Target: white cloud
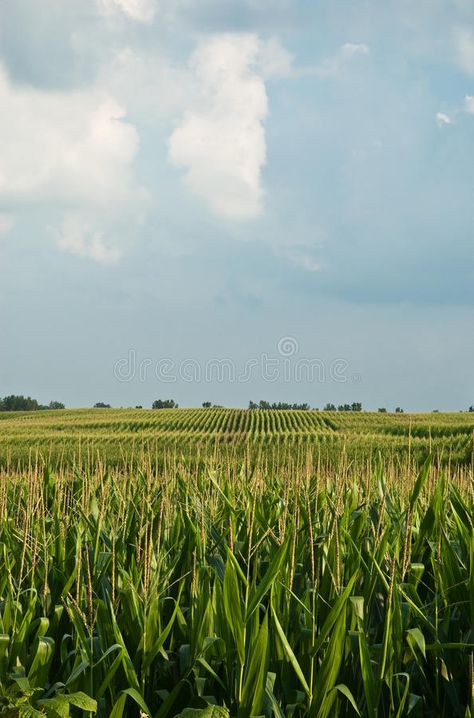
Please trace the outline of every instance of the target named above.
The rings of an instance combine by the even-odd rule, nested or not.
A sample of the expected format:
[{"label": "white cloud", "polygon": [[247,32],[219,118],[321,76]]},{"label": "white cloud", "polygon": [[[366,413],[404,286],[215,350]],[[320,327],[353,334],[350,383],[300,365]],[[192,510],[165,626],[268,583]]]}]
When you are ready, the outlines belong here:
[{"label": "white cloud", "polygon": [[474,96],[466,95],[464,99],[465,111],[470,114],[474,114]]},{"label": "white cloud", "polygon": [[141,194],[134,181],[131,166],[138,149],[138,136],[134,127],[124,121],[125,110],[111,97],[99,90],[93,90],[68,93],[51,93],[30,88],[13,86],[4,72],[0,67],[0,135],[2,139],[2,151],[0,155],[0,197],[4,200],[37,202],[54,199],[55,203],[109,205],[126,201]]},{"label": "white cloud", "polygon": [[470,95],[465,95],[463,105],[455,108],[449,115],[443,112],[436,113],[436,121],[440,127],[448,125],[454,125],[458,116],[462,113],[466,113],[474,116],[474,96]]},{"label": "white cloud", "polygon": [[453,120],[450,116],[445,113],[441,112],[437,112],[436,115],[436,120],[439,126],[449,125],[453,124]]},{"label": "white cloud", "polygon": [[469,75],[474,75],[474,32],[465,29],[461,29],[456,32],[455,41],[457,62],[460,68]]},{"label": "white cloud", "polygon": [[5,213],[0,213],[0,235],[4,235],[11,231],[14,225],[15,221],[13,216]]},{"label": "white cloud", "polygon": [[101,11],[107,16],[112,16],[117,13],[123,14],[128,17],[136,21],[146,23],[151,23],[155,15],[155,4],[154,0],[98,0]]},{"label": "white cloud", "polygon": [[50,227],[50,230],[55,237],[59,248],[78,256],[90,258],[102,264],[111,264],[116,262],[120,258],[121,254],[120,250],[115,247],[111,247],[107,242],[104,232],[98,229],[94,222],[84,215],[80,213],[74,214],[66,215],[59,227]]},{"label": "white cloud", "polygon": [[171,135],[169,145],[169,158],[172,163],[185,169],[185,179],[192,192],[204,199],[217,214],[233,219],[245,219],[257,216],[262,212],[263,190],[261,180],[261,170],[266,161],[266,146],[264,124],[269,109],[261,62],[263,57],[267,73],[281,70],[283,62],[281,52],[263,45],[256,34],[221,34],[202,40],[191,59],[190,66],[198,91],[198,98],[184,114],[181,123]]},{"label": "white cloud", "polygon": [[[156,123],[174,121],[187,109],[194,106],[202,100],[202,90],[193,65],[177,65],[159,51],[143,52],[131,47],[124,47],[118,51],[112,59],[101,67],[98,80],[99,84],[106,87],[133,112],[133,117],[138,117],[141,123],[156,125]],[[257,70],[264,80],[279,77],[291,76],[293,57],[275,37],[265,41],[259,41],[256,62]]]},{"label": "white cloud", "polygon": [[99,74],[99,84],[108,88],[122,102],[133,111],[133,116],[138,117],[141,123],[156,125],[157,122],[175,120],[192,101],[196,83],[188,69],[174,65],[165,57],[155,52],[147,53],[139,52],[126,46],[114,55],[111,61],[102,67]]},{"label": "white cloud", "polygon": [[[0,154],[0,201],[14,212],[19,208],[36,207],[54,207],[56,211],[94,213],[100,225],[110,226],[112,218],[134,215],[140,217],[147,200],[146,192],[137,185],[133,173],[133,163],[138,149],[139,139],[135,127],[125,121],[125,110],[112,96],[98,87],[74,92],[50,92],[12,84],[4,70],[0,67],[0,135],[2,139],[2,150]],[[77,254],[82,254],[102,262],[116,258],[115,252],[106,248],[103,237],[97,230],[83,228],[81,240],[77,223],[66,223],[61,246]]]},{"label": "white cloud", "polygon": [[260,42],[259,46],[258,63],[264,78],[279,77],[288,77],[292,74],[293,56],[280,42],[277,38],[270,38],[269,40]]}]

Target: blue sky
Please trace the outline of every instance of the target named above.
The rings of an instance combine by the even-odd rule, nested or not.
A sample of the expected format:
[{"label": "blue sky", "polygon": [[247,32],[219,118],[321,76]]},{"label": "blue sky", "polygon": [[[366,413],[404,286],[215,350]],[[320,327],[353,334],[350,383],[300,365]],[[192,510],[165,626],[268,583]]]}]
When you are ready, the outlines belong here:
[{"label": "blue sky", "polygon": [[[474,351],[474,5],[466,0],[403,1],[197,0],[20,0],[0,4],[0,395],[23,393],[80,407],[104,400],[116,406],[150,405],[154,398],[171,396],[185,407],[206,401],[244,407],[250,399],[305,401],[316,407],[329,402],[361,401],[366,408],[402,406],[408,410],[464,409],[474,402],[472,358]],[[315,375],[301,367],[319,367]]]}]

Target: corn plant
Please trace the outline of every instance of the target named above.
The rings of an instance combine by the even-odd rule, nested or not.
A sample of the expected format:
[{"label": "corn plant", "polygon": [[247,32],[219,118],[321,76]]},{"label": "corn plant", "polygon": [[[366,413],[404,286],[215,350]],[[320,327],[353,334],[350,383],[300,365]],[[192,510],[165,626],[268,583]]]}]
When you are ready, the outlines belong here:
[{"label": "corn plant", "polygon": [[427,461],[415,475],[413,463],[389,467],[382,456],[363,470],[341,453],[335,466],[318,462],[303,446],[270,457],[258,447],[243,456],[223,449],[191,458],[186,453],[168,452],[156,466],[146,461],[120,469],[98,460],[94,467],[66,465],[53,471],[38,461],[27,469],[4,471],[0,489],[0,716],[129,716],[226,718],[367,716],[371,718],[431,716],[474,717],[473,694],[474,610],[474,541],[472,481],[468,473]]}]

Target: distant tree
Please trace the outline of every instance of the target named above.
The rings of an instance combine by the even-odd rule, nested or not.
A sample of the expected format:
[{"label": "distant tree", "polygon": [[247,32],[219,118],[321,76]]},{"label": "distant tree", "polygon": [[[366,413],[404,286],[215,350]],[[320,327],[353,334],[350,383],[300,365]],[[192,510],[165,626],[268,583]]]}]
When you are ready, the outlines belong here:
[{"label": "distant tree", "polygon": [[58,410],[65,409],[65,405],[61,402],[55,401],[51,401],[48,407],[51,410]]},{"label": "distant tree", "polygon": [[164,399],[158,399],[153,402],[152,407],[154,409],[167,409],[178,408],[178,405],[174,400],[170,399],[162,400]]},{"label": "distant tree", "polygon": [[404,413],[404,411],[401,407],[397,407],[396,406],[395,413]]},{"label": "distant tree", "polygon": [[30,397],[25,397],[22,395],[11,395],[0,399],[0,411],[33,411],[38,410],[41,408],[38,402]]},{"label": "distant tree", "polygon": [[474,405],[471,405],[469,408],[469,412],[474,412]]},{"label": "distant tree", "polygon": [[435,409],[431,412],[434,413],[439,413],[439,410],[437,409]]},{"label": "distant tree", "polygon": [[378,411],[380,413],[387,413],[387,409],[383,407],[381,408],[379,408]]},{"label": "distant tree", "polygon": [[142,409],[143,408],[142,405],[138,405],[134,408],[138,409]]},{"label": "distant tree", "polygon": [[202,407],[205,408],[210,408],[212,407],[212,403],[208,401],[206,401],[202,403]]},{"label": "distant tree", "polygon": [[111,405],[103,402],[97,402],[94,406],[93,408],[111,408]]},{"label": "distant tree", "polygon": [[335,405],[331,403],[327,403],[324,407],[323,411],[335,411],[337,410]]},{"label": "distant tree", "polygon": [[300,404],[296,403],[278,402],[271,403],[264,400],[260,400],[258,404],[252,401],[249,402],[248,408],[252,410],[256,409],[267,410],[310,410],[310,407],[308,403],[304,403]]},{"label": "distant tree", "polygon": [[337,410],[346,412],[351,411],[355,411],[359,412],[362,411],[362,404],[359,402],[354,402],[351,404],[343,404],[338,406]]}]

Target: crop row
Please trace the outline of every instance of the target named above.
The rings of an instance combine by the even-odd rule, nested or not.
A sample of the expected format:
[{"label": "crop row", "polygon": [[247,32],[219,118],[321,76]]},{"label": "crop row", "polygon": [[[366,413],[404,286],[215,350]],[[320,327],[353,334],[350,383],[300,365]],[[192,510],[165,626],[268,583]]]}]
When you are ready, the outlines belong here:
[{"label": "crop row", "polygon": [[1,424],[2,434],[21,433],[30,431],[47,433],[55,430],[94,431],[114,430],[118,429],[136,431],[157,430],[182,432],[189,431],[199,431],[205,433],[250,433],[254,432],[277,433],[297,433],[301,432],[322,433],[350,430],[355,433],[389,433],[419,436],[457,434],[461,433],[470,434],[474,433],[474,413],[410,415],[394,415],[360,412],[335,412],[259,410],[215,409],[120,410],[75,410],[51,412],[33,412],[17,415],[13,413],[3,414]]},{"label": "crop row", "polygon": [[132,473],[116,473],[109,467],[96,473],[38,471],[4,472],[0,479],[1,556],[0,596],[0,715],[76,716],[78,710],[99,718],[127,716],[237,718],[288,718],[467,716],[472,707],[471,662],[473,647],[474,576],[473,501],[467,474],[462,483],[427,462],[417,476],[407,464],[393,477],[385,459],[365,473],[351,474],[351,465],[342,461],[336,473],[314,465],[312,456],[300,453],[290,472],[288,459],[269,468],[263,455],[252,464],[222,450],[213,460],[170,455],[162,472],[149,472],[145,465]]},{"label": "crop row", "polygon": [[267,452],[274,446],[279,450],[286,445],[297,446],[305,443],[314,454],[319,454],[324,460],[332,453],[335,461],[343,449],[350,458],[360,461],[369,460],[379,451],[402,458],[408,454],[419,463],[429,451],[446,462],[468,464],[472,462],[474,421],[469,414],[445,415],[400,415],[368,414],[361,412],[342,412],[239,410],[217,409],[121,410],[92,410],[37,412],[4,415],[0,423],[0,465],[27,464],[38,455],[49,459],[55,465],[62,462],[75,463],[78,457],[87,455],[106,456],[117,464],[127,458],[160,452],[163,447],[172,446],[191,453],[197,445],[208,446],[211,453],[217,444],[230,444],[240,447],[243,453],[250,447],[264,447]]}]

